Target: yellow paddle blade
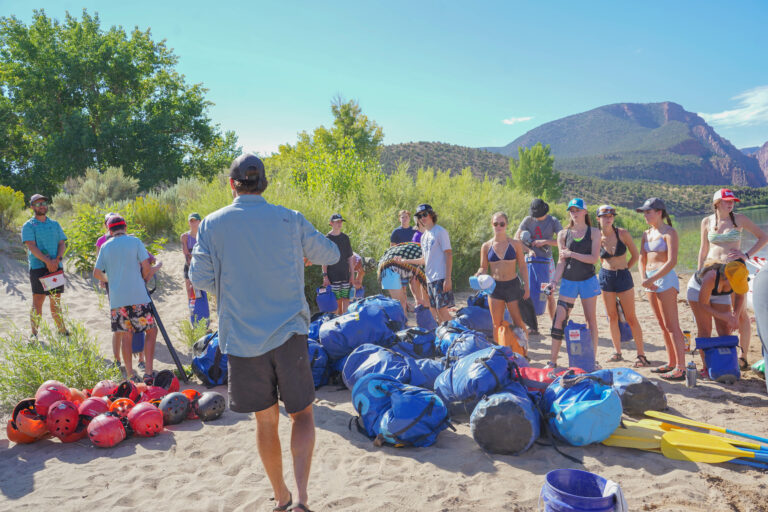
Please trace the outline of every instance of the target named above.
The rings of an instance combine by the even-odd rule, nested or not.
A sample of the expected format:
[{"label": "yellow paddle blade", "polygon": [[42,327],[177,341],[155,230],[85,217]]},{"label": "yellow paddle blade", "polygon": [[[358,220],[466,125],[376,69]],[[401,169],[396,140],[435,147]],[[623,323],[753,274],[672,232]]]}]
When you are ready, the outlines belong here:
[{"label": "yellow paddle blade", "polygon": [[731,456],[686,449],[672,444],[666,439],[662,438],[661,445],[661,451],[663,455],[669,459],[675,460],[701,462],[708,463],[718,463],[730,461],[736,457]]},{"label": "yellow paddle blade", "polygon": [[601,443],[609,446],[625,447],[643,450],[659,450],[661,445],[661,437],[663,432],[648,428],[633,422],[625,421],[624,427],[620,426],[615,430],[613,434]]},{"label": "yellow paddle blade", "polygon": [[761,445],[756,443],[717,436],[713,434],[703,433],[690,430],[682,426],[673,425],[649,418],[639,419],[638,424],[650,428],[657,428],[663,432],[670,431],[684,431],[692,433],[702,438],[702,440],[709,438],[713,438],[717,440],[725,441],[731,445],[746,448],[757,450],[761,450]]},{"label": "yellow paddle blade", "polygon": [[662,451],[664,448],[664,442],[681,450],[724,455],[733,458],[743,457],[754,458],[755,454],[752,452],[739,449],[734,447],[722,439],[715,436],[704,438],[699,434],[691,432],[679,431],[671,431],[663,434],[662,439]]},{"label": "yellow paddle blade", "polygon": [[677,423],[696,427],[722,433],[726,433],[726,429],[709,424],[665,413],[658,411],[645,411],[645,415],[669,422]]}]

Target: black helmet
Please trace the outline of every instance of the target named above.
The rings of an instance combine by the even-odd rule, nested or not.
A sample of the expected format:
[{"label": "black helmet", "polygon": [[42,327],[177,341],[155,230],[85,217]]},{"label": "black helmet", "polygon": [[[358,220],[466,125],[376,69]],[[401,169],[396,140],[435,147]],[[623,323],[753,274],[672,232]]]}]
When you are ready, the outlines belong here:
[{"label": "black helmet", "polygon": [[197,414],[202,421],[207,421],[214,420],[220,417],[226,408],[226,401],[224,396],[217,392],[208,391],[203,393],[197,401]]},{"label": "black helmet", "polygon": [[547,214],[549,210],[549,206],[544,200],[539,198],[535,198],[531,203],[530,208],[530,215],[535,218],[541,217]]},{"label": "black helmet", "polygon": [[163,420],[165,425],[173,425],[182,422],[188,415],[191,405],[190,400],[182,393],[178,392],[174,392],[164,396],[160,403],[159,408],[163,414]]}]

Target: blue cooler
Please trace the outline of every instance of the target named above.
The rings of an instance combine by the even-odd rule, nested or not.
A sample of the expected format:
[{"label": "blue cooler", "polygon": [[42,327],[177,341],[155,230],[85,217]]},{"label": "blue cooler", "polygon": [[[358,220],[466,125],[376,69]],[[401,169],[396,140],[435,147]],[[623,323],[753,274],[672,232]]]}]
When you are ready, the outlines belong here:
[{"label": "blue cooler", "polygon": [[537,316],[543,314],[545,310],[547,302],[547,296],[544,292],[543,285],[549,283],[549,269],[550,259],[548,258],[530,257],[526,259],[530,285],[530,298],[533,303],[535,312]]},{"label": "blue cooler", "polygon": [[737,354],[738,336],[731,335],[706,338],[695,338],[696,349],[702,351],[707,373],[710,379],[723,383],[731,384],[740,379],[740,371]]},{"label": "blue cooler", "polygon": [[595,356],[591,338],[591,333],[585,324],[580,324],[569,320],[565,330],[565,338],[570,367],[578,367],[588,373],[594,371]]}]

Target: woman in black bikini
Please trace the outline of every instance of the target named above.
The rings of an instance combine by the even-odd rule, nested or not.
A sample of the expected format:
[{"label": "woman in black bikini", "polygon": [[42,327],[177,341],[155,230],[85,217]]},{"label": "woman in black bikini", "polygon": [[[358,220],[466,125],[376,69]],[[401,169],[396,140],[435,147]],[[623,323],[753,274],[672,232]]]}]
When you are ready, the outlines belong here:
[{"label": "woman in black bikini", "polygon": [[[633,367],[642,367],[651,366],[644,353],[643,338],[642,330],[635,314],[634,285],[630,269],[639,260],[639,253],[629,232],[614,225],[616,211],[613,206],[603,205],[597,209],[597,216],[601,232],[601,247],[600,251],[601,267],[599,275],[599,280],[602,296],[609,319],[611,336],[615,351],[609,362],[618,362],[623,360],[621,352],[621,338],[617,300],[619,301],[627,322],[630,326],[637,349],[637,357]],[[631,256],[627,262],[626,256],[628,250]]]},{"label": "woman in black bikini", "polygon": [[507,234],[508,218],[504,212],[498,212],[492,215],[494,237],[482,245],[480,253],[481,263],[476,275],[487,273],[490,266],[490,274],[497,283],[490,297],[489,306],[495,333],[497,327],[501,326],[504,319],[504,309],[508,310],[515,325],[527,333],[526,327],[519,310],[518,300],[527,299],[530,295],[527,268],[525,261],[525,250],[521,241],[510,238]]}]

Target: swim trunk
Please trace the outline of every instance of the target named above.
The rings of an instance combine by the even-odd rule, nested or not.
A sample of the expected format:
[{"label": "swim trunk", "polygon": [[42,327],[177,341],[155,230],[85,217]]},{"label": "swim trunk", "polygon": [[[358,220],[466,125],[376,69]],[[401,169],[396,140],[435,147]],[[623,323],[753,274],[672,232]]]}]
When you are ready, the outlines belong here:
[{"label": "swim trunk", "polygon": [[[659,293],[663,292],[669,289],[673,288],[679,292],[679,279],[674,269],[671,270],[671,271],[661,278],[654,281],[654,283],[658,288],[654,290],[645,289],[646,292]],[[657,273],[659,269],[646,271],[647,278],[653,277]]]},{"label": "swim trunk", "polygon": [[601,268],[599,275],[599,283],[601,290],[607,292],[620,293],[632,289],[634,285],[631,273],[628,269],[612,270]]},{"label": "swim trunk", "polygon": [[61,294],[64,290],[64,285],[48,290],[49,291],[44,290],[42,283],[40,282],[40,278],[52,273],[48,271],[47,267],[37,269],[31,269],[29,272],[31,286],[33,294],[54,295]]},{"label": "swim trunk", "polygon": [[496,281],[496,285],[490,297],[497,300],[501,300],[505,302],[511,302],[521,300],[524,294],[524,288],[519,278],[506,281]]},{"label": "swim trunk", "polygon": [[594,275],[587,279],[580,281],[573,281],[566,279],[561,280],[559,293],[561,297],[573,298],[574,299],[580,296],[583,299],[594,297],[600,295],[601,291],[597,276]]},{"label": "swim trunk", "polygon": [[155,320],[151,312],[151,307],[147,304],[141,304],[119,307],[121,308],[111,309],[111,327],[113,332],[144,332],[155,327]]},{"label": "swim trunk", "polygon": [[[686,297],[689,302],[698,302],[701,286],[695,279],[693,275],[688,282]],[[732,302],[730,293],[725,295],[710,295],[709,304],[721,304],[730,306]]]},{"label": "swim trunk", "polygon": [[339,282],[331,282],[331,289],[335,295],[336,299],[347,299],[351,297],[351,286],[349,281],[341,281]]},{"label": "swim trunk", "polygon": [[436,309],[439,309],[447,307],[451,307],[455,305],[453,291],[443,291],[444,279],[439,279],[428,283],[428,293],[430,306]]},{"label": "swim trunk", "polygon": [[301,411],[314,402],[315,392],[307,345],[307,335],[293,334],[285,343],[267,353],[254,357],[239,357],[228,353],[228,380],[229,406],[232,411],[245,413],[262,411],[274,405],[279,400],[283,402],[287,413],[295,413]]}]

